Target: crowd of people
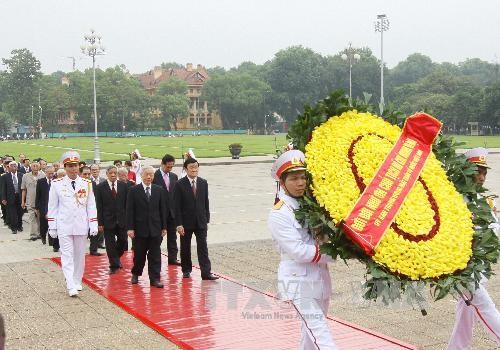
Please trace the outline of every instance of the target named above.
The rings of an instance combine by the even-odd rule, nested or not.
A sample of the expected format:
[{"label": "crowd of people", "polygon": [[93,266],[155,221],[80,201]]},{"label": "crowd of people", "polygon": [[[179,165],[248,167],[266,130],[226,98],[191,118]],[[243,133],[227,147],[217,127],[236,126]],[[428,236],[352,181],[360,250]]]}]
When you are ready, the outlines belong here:
[{"label": "crowd of people", "polygon": [[[205,280],[217,280],[217,276],[212,274],[207,245],[207,225],[210,219],[208,192],[208,183],[198,175],[199,164],[191,150],[187,153],[180,179],[172,170],[175,164],[175,158],[167,153],[162,159],[159,169],[148,166],[141,166],[139,150],[131,153],[130,161],[116,160],[105,169],[105,177],[101,176],[101,170],[98,164],[87,165],[74,150],[63,154],[59,162],[49,163],[40,158],[31,161],[21,153],[18,163],[14,156],[6,155],[1,158],[0,173],[0,193],[2,218],[13,234],[27,230],[31,241],[41,240],[43,245],[49,244],[55,252],[60,251],[63,271],[69,296],[76,296],[82,289],[86,245],[91,256],[102,256],[98,249],[105,249],[109,263],[109,275],[119,273],[122,268],[121,257],[129,248],[129,237],[132,242],[131,248],[134,252],[131,284],[137,284],[142,274],[147,257],[150,283],[151,287],[164,288],[160,278],[162,258],[160,249],[164,236],[167,242],[168,265],[181,266],[183,278],[189,278],[192,271],[191,242],[193,234],[196,238],[201,277]],[[180,255],[177,239],[180,235]]]}]

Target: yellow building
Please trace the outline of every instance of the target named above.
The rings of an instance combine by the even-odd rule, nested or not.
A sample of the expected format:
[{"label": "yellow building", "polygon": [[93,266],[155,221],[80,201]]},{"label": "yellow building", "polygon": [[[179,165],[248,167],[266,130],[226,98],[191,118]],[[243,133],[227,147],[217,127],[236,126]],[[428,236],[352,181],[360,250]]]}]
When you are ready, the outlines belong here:
[{"label": "yellow building", "polygon": [[179,118],[176,124],[176,129],[222,129],[222,121],[217,109],[209,110],[208,103],[200,99],[201,94],[201,90],[205,82],[210,78],[204,66],[198,64],[195,69],[191,63],[187,63],[185,67],[177,68],[167,68],[157,67],[145,73],[136,76],[142,85],[150,95],[153,95],[160,83],[171,78],[176,78],[186,82],[188,88],[186,94],[190,100],[189,111],[189,115],[184,117]]}]

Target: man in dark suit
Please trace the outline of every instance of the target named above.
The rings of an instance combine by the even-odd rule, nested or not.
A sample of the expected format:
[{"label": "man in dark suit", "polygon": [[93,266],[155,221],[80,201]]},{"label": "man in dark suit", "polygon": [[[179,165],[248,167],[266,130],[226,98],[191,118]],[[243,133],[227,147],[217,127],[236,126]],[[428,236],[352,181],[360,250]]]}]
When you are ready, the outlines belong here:
[{"label": "man in dark suit", "polygon": [[30,166],[30,159],[28,158],[24,158],[23,160],[18,163],[18,171],[23,174],[28,173],[31,171]]},{"label": "man in dark suit", "polygon": [[[94,164],[90,165],[91,174],[90,179],[92,181],[93,185],[93,190],[95,190],[97,186],[103,182],[106,182],[106,178],[100,176],[100,167],[98,164],[94,163]],[[97,248],[105,249],[104,242],[104,235],[100,232],[98,232],[98,235],[94,237],[90,237],[91,243],[95,248],[94,252],[97,252]],[[103,255],[99,253],[97,254],[90,254],[93,255]],[[92,248],[91,251],[92,253]]]},{"label": "man in dark suit", "polygon": [[161,187],[152,183],[155,170],[150,165],[142,168],[141,176],[143,182],[129,189],[126,206],[127,218],[127,233],[129,237],[134,238],[135,243],[134,258],[134,265],[132,269],[132,273],[131,284],[138,284],[138,276],[142,275],[143,269],[145,264],[146,256],[148,260],[148,270],[150,281],[150,285],[159,288],[164,288],[160,280],[161,264],[161,250],[160,248],[163,236],[167,235],[168,220],[164,206],[168,203],[164,192]]},{"label": "man in dark suit", "polygon": [[207,225],[210,221],[210,217],[208,193],[208,184],[206,180],[198,177],[199,164],[195,158],[189,158],[185,160],[183,167],[187,175],[178,181],[174,190],[174,196],[176,213],[175,218],[177,231],[180,235],[181,249],[181,259],[183,278],[189,278],[192,270],[191,251],[191,239],[194,232],[196,237],[198,258],[201,271],[201,276],[203,280],[215,280],[219,278],[211,273],[211,264],[208,256],[207,237]]},{"label": "man in dark suit", "polygon": [[[48,230],[48,223],[47,216],[49,195],[51,184],[54,174],[54,170],[55,170],[53,166],[47,166],[45,173],[46,177],[42,178],[37,181],[35,203],[35,207],[38,212],[38,216],[40,220],[40,235],[43,243],[45,242]],[[49,236],[49,245],[53,247],[53,251],[55,252],[59,251],[59,238],[53,238]]]},{"label": "man in dark suit", "polygon": [[[98,251],[100,239],[99,237],[103,237],[102,232],[98,232],[96,236],[91,236],[89,232],[88,237],[90,241],[89,250],[89,254],[92,256],[100,256],[103,254]],[[84,165],[79,167],[79,171],[80,177],[91,181],[94,196],[97,196],[98,189],[96,183],[92,180],[91,173],[91,169],[88,165]],[[105,180],[101,181],[104,182]]]},{"label": "man in dark suit", "polygon": [[23,230],[22,225],[22,219],[23,211],[21,205],[21,192],[22,174],[17,171],[17,164],[14,160],[9,163],[9,173],[4,174],[2,183],[3,187],[2,191],[2,202],[6,207],[8,216],[9,224],[13,234]]},{"label": "man in dark suit", "polygon": [[12,160],[13,162],[13,157],[12,157],[8,155],[4,155],[0,170],[0,206],[2,213],[2,218],[4,222],[4,225],[9,226],[9,222],[8,218],[7,209],[6,205],[3,204],[2,199],[1,201],[3,194],[2,196],[4,186],[4,182],[5,178],[2,176],[5,174],[11,173],[9,171],[8,165]]},{"label": "man in dark suit", "polygon": [[166,154],[162,159],[160,169],[157,170],[154,175],[153,183],[162,187],[166,194],[168,201],[167,214],[170,225],[167,229],[167,240],[168,262],[169,265],[181,265],[177,258],[178,252],[177,241],[177,237],[174,219],[175,215],[174,201],[173,198],[173,191],[178,179],[177,175],[171,171],[175,163],[175,159],[171,154]]},{"label": "man in dark suit", "polygon": [[109,166],[106,171],[107,180],[100,183],[97,187],[96,196],[96,200],[98,224],[98,230],[103,233],[106,245],[106,250],[109,262],[109,274],[113,274],[117,272],[121,266],[120,258],[128,248],[128,240],[126,230],[126,212],[127,186],[120,181],[117,181],[117,168],[114,166]]}]

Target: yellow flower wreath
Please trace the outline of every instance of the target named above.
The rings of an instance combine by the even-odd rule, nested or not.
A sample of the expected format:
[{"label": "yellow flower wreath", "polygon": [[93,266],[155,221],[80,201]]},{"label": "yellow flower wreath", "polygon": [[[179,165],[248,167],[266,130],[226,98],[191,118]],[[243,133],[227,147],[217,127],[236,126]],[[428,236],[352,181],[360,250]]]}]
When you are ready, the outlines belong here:
[{"label": "yellow flower wreath", "polygon": [[[471,214],[464,200],[449,180],[436,157],[431,153],[428,158],[419,178],[405,200],[394,221],[376,248],[373,260],[389,269],[393,273],[404,275],[414,280],[437,277],[457,271],[465,268],[472,254],[472,245],[473,227]],[[312,176],[311,188],[319,204],[326,209],[336,224],[347,217],[356,202],[401,134],[401,129],[369,113],[360,113],[352,109],[337,117],[333,117],[315,129],[312,138],[306,147],[306,161],[308,170]]]}]

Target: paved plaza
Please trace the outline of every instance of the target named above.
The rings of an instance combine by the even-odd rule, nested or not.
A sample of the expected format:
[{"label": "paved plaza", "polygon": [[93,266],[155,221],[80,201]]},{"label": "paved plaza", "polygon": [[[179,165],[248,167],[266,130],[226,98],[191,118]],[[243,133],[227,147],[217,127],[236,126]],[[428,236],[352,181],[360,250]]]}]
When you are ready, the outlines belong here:
[{"label": "paved plaza", "polygon": [[[176,349],[176,346],[97,293],[85,286],[78,298],[71,298],[66,295],[62,270],[46,258],[59,255],[39,241],[29,242],[27,230],[13,236],[8,229],[0,225],[0,312],[5,318],[7,330],[7,349]],[[223,274],[257,289],[274,293],[279,257],[273,247],[267,228],[266,219],[274,200],[275,185],[270,177],[271,157],[252,157],[250,165],[247,158],[239,160],[201,160],[200,176],[208,180],[212,216],[208,234],[209,252],[214,272]],[[361,299],[361,287],[365,270],[359,263],[351,262],[347,265],[338,260],[330,267],[334,288],[330,310],[332,315],[427,349],[441,349],[445,347],[453,325],[455,302],[452,298],[427,303],[428,316],[422,316],[420,311],[407,304],[387,306],[366,302]],[[490,162],[493,168],[488,176],[487,187],[500,194],[500,154],[492,154]],[[476,328],[473,349],[493,349],[495,345],[480,328]],[[489,282],[488,290],[495,301],[500,301],[500,279],[495,275]],[[179,174],[181,168],[177,167],[173,170]],[[500,268],[496,265],[495,271],[500,273]],[[296,348],[294,343],[289,345],[291,349]]]}]

